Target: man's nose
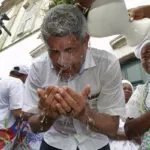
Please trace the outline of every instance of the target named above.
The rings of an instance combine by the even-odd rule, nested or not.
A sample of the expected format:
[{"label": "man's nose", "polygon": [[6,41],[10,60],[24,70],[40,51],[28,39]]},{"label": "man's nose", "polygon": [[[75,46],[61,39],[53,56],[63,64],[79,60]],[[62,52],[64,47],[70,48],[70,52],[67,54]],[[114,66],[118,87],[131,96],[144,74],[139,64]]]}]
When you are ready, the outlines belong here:
[{"label": "man's nose", "polygon": [[61,52],[59,56],[57,61],[60,65],[64,65],[69,63],[70,65],[71,62],[71,58],[73,57],[69,54],[64,52]]}]

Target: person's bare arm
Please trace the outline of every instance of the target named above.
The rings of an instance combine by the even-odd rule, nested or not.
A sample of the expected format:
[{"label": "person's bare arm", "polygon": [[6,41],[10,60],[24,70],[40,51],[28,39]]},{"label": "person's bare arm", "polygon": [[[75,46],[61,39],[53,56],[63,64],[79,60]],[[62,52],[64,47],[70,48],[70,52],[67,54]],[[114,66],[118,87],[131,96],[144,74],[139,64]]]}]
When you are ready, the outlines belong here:
[{"label": "person's bare arm", "polygon": [[96,112],[87,107],[86,106],[86,110],[80,114],[77,118],[78,119],[82,122],[86,124],[87,124],[87,127],[88,125],[90,129],[96,132],[97,132],[110,136],[115,136],[118,130],[119,124],[119,116],[112,116],[105,114]]},{"label": "person's bare arm", "polygon": [[129,15],[132,19],[133,17],[133,20],[139,20],[145,18],[150,18],[150,5],[144,5],[146,6],[141,6],[134,8],[130,9],[129,11]]},{"label": "person's bare arm", "polygon": [[[59,92],[62,96],[68,105],[72,108],[70,114],[67,114],[71,116],[72,116],[88,126],[89,126],[90,129],[96,132],[97,132],[108,135],[115,135],[118,129],[119,123],[119,116],[113,116],[102,113],[95,112],[86,105],[86,101],[87,97],[90,92],[90,87],[91,86],[87,85],[84,90],[80,93],[75,92],[74,90],[68,87],[64,87],[59,90]],[[57,99],[60,103],[61,103],[61,100]]]},{"label": "person's bare arm", "polygon": [[33,132],[37,133],[47,131],[50,127],[52,124],[52,119],[50,119],[47,117],[40,115],[42,116],[38,115],[34,115],[29,113],[23,112],[22,113],[21,109],[16,109],[18,110],[13,110],[11,111],[13,114],[17,119],[21,119],[29,122],[31,128]]},{"label": "person's bare arm", "polygon": [[108,136],[113,140],[128,140],[128,139],[124,132],[118,131],[116,135],[114,136]]},{"label": "person's bare arm", "polygon": [[20,109],[15,109],[17,110],[11,110],[12,114],[18,119],[21,119],[25,121],[28,121],[29,117],[30,117],[34,114],[30,113],[28,113],[24,112]]},{"label": "person's bare arm", "polygon": [[30,117],[28,121],[30,125],[31,129],[34,133],[38,133],[47,131],[53,124],[55,120],[50,118],[47,116],[38,115],[34,115]]},{"label": "person's bare arm", "polygon": [[143,115],[137,118],[133,119],[127,119],[124,127],[125,129],[125,133],[129,139],[143,135],[145,131],[146,132],[150,127],[150,112],[148,112]]}]

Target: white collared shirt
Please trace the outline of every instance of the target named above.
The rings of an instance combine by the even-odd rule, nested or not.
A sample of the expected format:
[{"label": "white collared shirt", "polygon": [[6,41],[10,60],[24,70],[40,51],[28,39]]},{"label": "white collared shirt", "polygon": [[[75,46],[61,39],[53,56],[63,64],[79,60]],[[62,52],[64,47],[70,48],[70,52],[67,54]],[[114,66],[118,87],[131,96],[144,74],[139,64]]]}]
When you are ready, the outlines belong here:
[{"label": "white collared shirt", "polygon": [[23,92],[24,86],[21,80],[16,78],[10,77],[6,78],[5,78],[1,80],[0,81],[0,129],[3,129],[11,127],[14,123],[16,119],[15,118],[12,113],[11,110],[21,109],[23,104]]},{"label": "white collared shirt", "polygon": [[[59,81],[54,69],[48,56],[41,60],[39,60],[32,65],[26,84],[24,97],[25,99],[24,103],[23,110],[27,112],[36,113],[38,112],[37,105],[38,107],[39,98],[37,92],[37,88],[44,88],[50,85],[56,85],[56,84],[60,86],[65,85],[69,86],[77,92],[81,92],[85,87],[88,83],[91,87],[91,92],[88,99],[89,106],[93,109],[101,113],[104,113],[112,115],[124,115],[124,108],[125,104],[124,97],[121,80],[121,75],[120,66],[118,61],[115,56],[105,51],[93,49],[89,49],[87,53],[85,61],[82,72],[80,73],[67,83]],[[96,150],[101,148],[107,144],[109,140],[107,136],[102,134],[89,131],[87,131],[86,126],[75,119],[62,116],[55,123],[50,129],[50,130],[45,133],[44,138],[45,142],[50,145],[57,148],[65,150],[76,150],[77,146],[82,150]]]}]

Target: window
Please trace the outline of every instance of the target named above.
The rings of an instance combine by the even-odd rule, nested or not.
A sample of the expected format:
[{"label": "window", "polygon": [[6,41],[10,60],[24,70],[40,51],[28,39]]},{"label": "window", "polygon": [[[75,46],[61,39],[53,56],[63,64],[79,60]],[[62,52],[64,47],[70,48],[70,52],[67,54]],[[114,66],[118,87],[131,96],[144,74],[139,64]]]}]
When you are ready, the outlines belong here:
[{"label": "window", "polygon": [[136,60],[138,59],[130,61],[129,61],[121,65],[121,67],[123,78],[127,79],[128,80],[135,86],[139,84],[142,84],[147,81],[148,77],[148,75],[144,70],[141,65],[141,64],[140,60]]},{"label": "window", "polygon": [[25,11],[20,21],[20,23],[18,27],[17,34],[17,36],[21,36],[25,33],[32,31],[32,30],[34,26],[35,18],[36,20],[37,11],[39,7],[39,3],[37,3],[35,4],[29,5],[25,10]]}]

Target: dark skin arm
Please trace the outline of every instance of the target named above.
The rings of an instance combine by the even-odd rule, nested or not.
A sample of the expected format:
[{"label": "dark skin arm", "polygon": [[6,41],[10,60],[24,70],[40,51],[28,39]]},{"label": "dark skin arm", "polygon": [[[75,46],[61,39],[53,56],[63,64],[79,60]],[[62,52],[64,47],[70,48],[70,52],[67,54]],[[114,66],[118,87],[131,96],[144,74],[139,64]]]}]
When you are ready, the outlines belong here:
[{"label": "dark skin arm", "polygon": [[48,130],[53,124],[55,120],[50,118],[47,116],[45,118],[42,124],[41,121],[43,118],[43,116],[35,115],[34,115],[30,117],[28,121],[30,125],[33,132],[36,133],[44,132]]},{"label": "dark skin arm", "polygon": [[129,11],[129,15],[132,19],[133,17],[133,20],[137,20],[145,18],[150,18],[150,5],[144,5],[146,6],[141,6],[134,8],[130,9]]},{"label": "dark skin arm", "polygon": [[95,123],[90,125],[90,129],[96,132],[97,132],[110,136],[115,136],[117,132],[119,124],[119,116],[111,116],[106,114],[100,113],[98,113],[92,110],[86,106],[85,111],[80,114],[77,118],[77,119],[86,124],[87,124],[89,115],[94,121],[94,122]]},{"label": "dark skin arm", "polygon": [[129,118],[127,119],[124,127],[125,129],[125,133],[129,139],[133,139],[132,138],[140,136],[144,134],[144,132],[146,132],[150,127],[150,112],[148,112],[139,117],[134,119],[129,119]]},{"label": "dark skin arm", "polygon": [[25,121],[28,121],[29,117],[33,116],[32,115],[31,113],[27,113],[23,112],[22,111],[21,109],[17,109],[15,110],[11,110],[12,114],[18,119],[21,119]]},{"label": "dark skin arm", "polygon": [[118,131],[116,135],[114,136],[110,136],[111,139],[116,140],[128,140],[128,139],[124,132]]}]

